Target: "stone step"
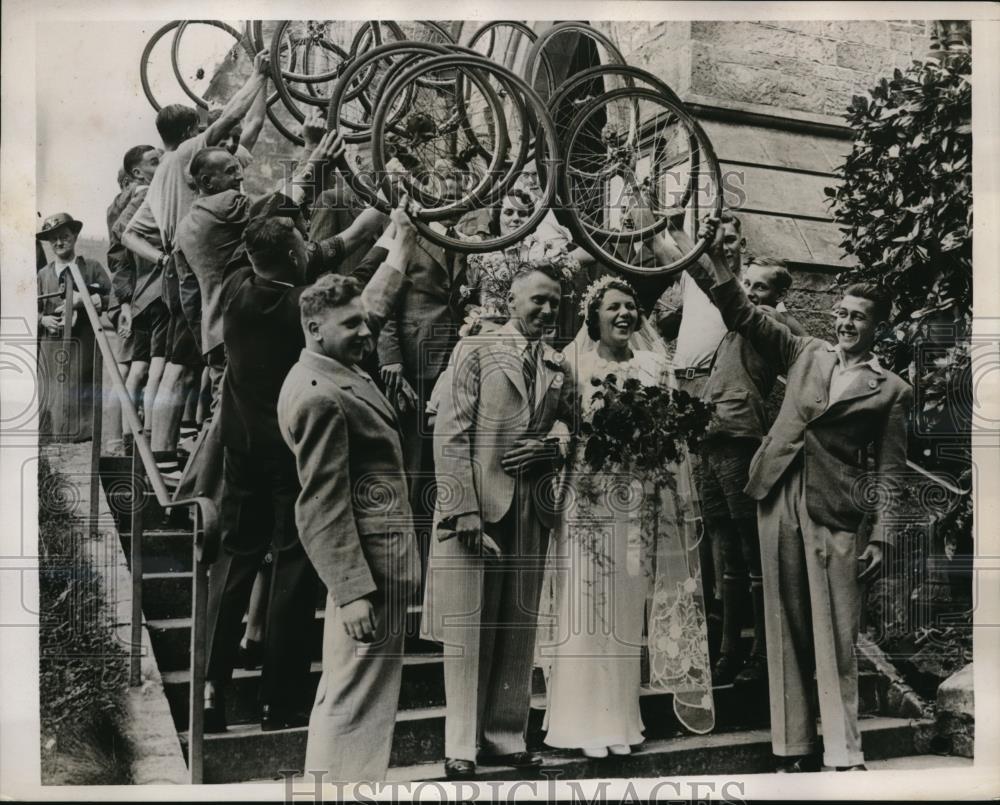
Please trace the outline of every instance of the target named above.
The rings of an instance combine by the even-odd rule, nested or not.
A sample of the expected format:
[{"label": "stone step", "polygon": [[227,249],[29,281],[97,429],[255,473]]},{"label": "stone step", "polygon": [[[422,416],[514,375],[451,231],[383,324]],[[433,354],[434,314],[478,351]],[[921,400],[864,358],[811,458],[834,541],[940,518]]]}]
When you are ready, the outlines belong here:
[{"label": "stone step", "polygon": [[[123,457],[102,456],[100,460],[100,475],[109,506],[120,535],[130,533],[132,508],[131,458]],[[159,504],[153,495],[143,495],[141,504],[144,530],[165,529],[176,529],[191,532],[191,516],[189,507],[175,508],[168,514]],[[146,489],[151,490],[147,484]]]},{"label": "stone step", "polygon": [[[774,770],[769,729],[748,729],[702,735],[683,734],[672,738],[647,740],[628,756],[610,756],[605,759],[587,759],[577,751],[547,749],[540,752],[544,761],[536,779],[564,780],[606,778],[655,778],[704,775],[729,775],[767,773]],[[863,750],[873,769],[891,759],[910,756],[917,751],[914,745],[915,733],[922,725],[906,719],[875,717],[860,720]],[[425,781],[446,781],[443,761],[389,769],[386,783],[406,783]],[[478,767],[474,781],[525,779],[525,771],[507,767]],[[296,786],[305,789],[312,780],[312,776],[296,781]]]},{"label": "stone step", "polygon": [[[409,655],[405,657],[399,703],[400,710],[406,710],[442,706],[444,702],[444,684],[441,657],[432,655]],[[231,726],[256,723],[259,719],[259,698],[261,670],[236,669],[226,695],[227,723]],[[188,729],[189,670],[163,672],[163,684],[178,732]],[[301,704],[307,712],[311,707],[322,670],[321,662],[314,662],[301,692]],[[540,668],[535,668],[533,679],[533,693],[544,694],[545,688],[543,674]]]},{"label": "stone step", "polygon": [[[655,722],[650,717],[664,708],[653,699],[670,700],[663,694],[642,697],[647,743],[632,755],[605,760],[589,760],[571,751],[546,749],[542,741],[542,710],[533,707],[529,720],[528,748],[544,753],[546,772],[559,773],[562,779],[608,777],[658,777],[680,775],[767,773],[772,767],[769,730],[762,728],[717,731],[707,735],[693,736],[679,728],[675,722]],[[204,770],[206,783],[226,783],[267,779],[283,779],[283,772],[302,769],[308,730],[301,728],[263,733],[256,725],[234,728],[225,734],[205,736]],[[443,754],[444,708],[427,708],[398,713],[388,774],[390,781],[443,780]],[[877,759],[915,754],[914,735],[920,723],[905,719],[878,717],[861,720],[863,747],[867,758]],[[483,767],[480,779],[524,779],[524,770]],[[180,733],[181,742],[186,751],[187,733]]]},{"label": "stone step", "polygon": [[[191,618],[187,617],[182,618],[148,619],[147,622],[154,651],[161,672],[185,670],[190,667]],[[440,654],[441,648],[439,644],[419,639],[419,613],[410,612],[405,650],[407,654]],[[320,661],[322,654],[322,637],[325,618],[325,610],[321,609],[316,611],[316,616],[310,628],[309,638],[311,649],[311,659]]]},{"label": "stone step", "polygon": [[[156,620],[171,618],[185,618],[190,616],[192,599],[192,571],[178,571],[160,572],[146,566],[144,560],[143,575],[143,610],[147,617]],[[326,607],[326,588],[319,584],[316,595],[316,608]]]}]

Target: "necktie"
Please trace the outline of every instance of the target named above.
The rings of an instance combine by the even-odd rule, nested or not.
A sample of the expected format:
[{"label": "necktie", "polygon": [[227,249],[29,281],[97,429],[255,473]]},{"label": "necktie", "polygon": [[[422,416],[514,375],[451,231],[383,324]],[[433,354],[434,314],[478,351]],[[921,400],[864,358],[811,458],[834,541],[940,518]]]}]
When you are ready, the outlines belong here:
[{"label": "necktie", "polygon": [[535,390],[535,385],[537,366],[537,350],[539,342],[535,341],[528,344],[524,351],[522,367],[528,405],[533,408],[534,404]]}]

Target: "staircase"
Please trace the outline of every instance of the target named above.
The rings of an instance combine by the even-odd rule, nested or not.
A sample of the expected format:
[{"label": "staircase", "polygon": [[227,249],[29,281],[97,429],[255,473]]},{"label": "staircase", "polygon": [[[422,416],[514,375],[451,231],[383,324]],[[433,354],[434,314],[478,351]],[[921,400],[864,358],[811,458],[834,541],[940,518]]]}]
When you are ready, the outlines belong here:
[{"label": "staircase", "polygon": [[[723,686],[715,689],[716,729],[711,735],[697,736],[689,734],[673,716],[671,695],[642,690],[641,709],[648,741],[630,756],[589,761],[575,752],[545,748],[541,729],[545,704],[544,678],[536,668],[527,745],[545,756],[544,774],[566,780],[605,777],[661,777],[666,775],[761,773],[771,770],[766,685],[745,687]],[[190,525],[177,519],[188,514],[176,511],[168,518],[151,498],[143,511],[143,611],[179,738],[186,749],[190,668],[192,556]],[[439,645],[419,639],[419,607],[410,607],[402,687],[390,763],[389,781],[443,780],[444,734],[444,700],[442,662]],[[237,669],[227,695],[228,733],[204,736],[204,782],[225,783],[282,779],[284,772],[303,768],[307,732],[305,728],[261,732],[257,702],[260,671]],[[862,731],[866,757],[873,760],[916,754],[915,742],[923,723],[880,715],[886,697],[877,674],[861,674]],[[114,505],[126,459],[101,459],[101,476],[126,557],[130,549],[128,506]],[[319,594],[310,638],[313,662],[302,701],[311,703],[319,679],[325,598]],[[480,768],[481,779],[520,779],[526,773],[512,769]]]}]

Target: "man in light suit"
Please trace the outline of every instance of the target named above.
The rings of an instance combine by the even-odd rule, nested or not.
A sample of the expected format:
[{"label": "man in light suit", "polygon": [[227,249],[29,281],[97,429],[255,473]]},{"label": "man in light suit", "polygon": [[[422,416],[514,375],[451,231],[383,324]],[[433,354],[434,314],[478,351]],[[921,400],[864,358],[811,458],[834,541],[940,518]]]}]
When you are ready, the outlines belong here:
[{"label": "man in light suit", "polygon": [[[778,772],[818,770],[816,719],[809,690],[815,669],[823,731],[823,764],[838,770],[865,769],[858,724],[858,675],[854,644],[859,628],[862,582],[876,573],[894,536],[877,512],[866,511],[862,501],[868,459],[874,459],[874,482],[880,487],[905,471],[907,423],[912,394],[909,384],[880,365],[871,352],[877,327],[887,319],[892,305],[876,286],[859,284],[848,287],[835,309],[836,345],[810,336],[799,336],[751,303],[720,257],[717,236],[711,260],[688,271],[711,294],[728,328],[739,332],[763,355],[770,356],[788,381],[781,411],[750,464],[746,493],[757,500],[763,574],[773,753],[779,757]],[[871,526],[866,542],[861,536]]]},{"label": "man in light suit", "polygon": [[283,439],[294,454],[301,491],[295,505],[295,521],[303,547],[328,590],[323,649],[323,670],[310,720],[305,763],[306,770],[325,770],[328,780],[383,780],[388,766],[401,681],[406,609],[419,584],[419,567],[397,420],[391,405],[359,365],[408,281],[400,268],[407,266],[416,231],[401,208],[393,211],[385,239],[387,256],[363,292],[356,280],[333,274],[321,277],[299,300],[306,347],[284,381],[278,400],[278,421]]},{"label": "man in light suit", "polygon": [[432,542],[425,589],[422,634],[444,644],[444,679],[447,705],[445,735],[446,775],[454,780],[473,776],[476,764],[534,768],[541,759],[526,750],[525,737],[529,708],[534,639],[544,562],[554,512],[547,489],[559,449],[548,435],[556,419],[572,420],[573,391],[561,355],[542,341],[542,335],[554,325],[561,297],[559,272],[547,264],[531,264],[514,276],[509,297],[511,320],[496,332],[464,339],[455,347],[450,364],[451,378],[442,393],[434,429],[435,465],[438,485],[436,538]]}]

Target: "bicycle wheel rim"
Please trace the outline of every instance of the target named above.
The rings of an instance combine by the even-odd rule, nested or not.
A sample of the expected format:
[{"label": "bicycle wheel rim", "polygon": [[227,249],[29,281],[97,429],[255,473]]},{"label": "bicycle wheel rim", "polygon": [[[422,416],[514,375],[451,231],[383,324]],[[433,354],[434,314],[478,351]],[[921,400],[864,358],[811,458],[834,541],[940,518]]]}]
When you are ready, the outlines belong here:
[{"label": "bicycle wheel rim", "polygon": [[182,21],[176,20],[165,24],[155,31],[145,46],[140,58],[140,80],[145,96],[155,111],[159,112],[163,107],[156,98],[149,79],[149,59],[155,47],[165,35],[180,25]]},{"label": "bicycle wheel rim", "polygon": [[[387,56],[396,55],[404,58],[408,55],[418,58],[423,55],[429,56],[442,55],[448,51],[437,46],[402,42],[391,42],[376,47],[350,63],[337,81],[328,106],[327,123],[328,128],[337,127],[342,133],[345,142],[355,144],[367,141],[371,135],[372,124],[363,125],[342,117],[341,110],[345,104],[357,98],[349,98],[350,86],[360,71],[367,70],[374,77],[373,62]],[[370,104],[358,99],[373,118],[374,114]],[[376,104],[383,88],[376,87]]]},{"label": "bicycle wheel rim", "polygon": [[[381,95],[372,130],[372,163],[383,192],[394,206],[396,199],[396,190],[386,169],[385,136],[385,119],[395,97],[408,83],[416,83],[422,73],[430,72],[441,67],[458,69],[495,68],[494,64],[477,56],[447,54],[429,59],[412,66],[397,77]],[[456,213],[462,213],[473,209],[486,198],[496,182],[500,164],[506,155],[507,147],[506,121],[502,104],[489,84],[471,72],[469,78],[477,84],[492,112],[497,130],[495,137],[497,146],[493,159],[474,188],[460,199],[450,203],[436,204],[431,208],[422,210],[424,220],[442,220]],[[411,197],[416,199],[427,198],[426,194],[409,179],[404,177],[403,182]]]},{"label": "bicycle wheel rim", "polygon": [[[555,24],[541,33],[535,41],[526,58],[524,70],[524,78],[532,88],[536,89],[538,77],[539,61],[545,47],[554,37],[570,32],[575,32],[588,36],[602,46],[612,59],[613,63],[625,64],[626,60],[617,46],[610,38],[589,24],[570,21]],[[546,99],[557,89],[553,86],[549,86]]]},{"label": "bicycle wheel rim", "polygon": [[237,44],[241,46],[252,62],[255,55],[252,46],[240,32],[223,22],[215,20],[184,20],[179,22],[174,35],[171,50],[171,60],[175,76],[182,90],[199,108],[208,109],[210,104],[191,89],[181,71],[178,60],[181,39],[190,24],[204,24],[220,29],[231,35]]},{"label": "bicycle wheel rim", "polygon": [[[303,83],[317,83],[328,80],[325,76],[330,75],[336,77],[338,70],[329,71],[318,76],[307,76],[308,81],[301,81],[288,77],[292,75],[300,75],[282,69],[280,58],[275,57],[281,50],[289,21],[284,21],[276,28],[271,44],[271,78],[277,92],[285,106],[296,120],[302,123],[307,115],[299,107],[300,103],[321,108],[328,106],[329,98],[311,95],[292,86],[292,82]],[[333,53],[341,59],[341,65],[347,58],[347,52],[332,42],[323,40],[321,46],[326,50]],[[292,64],[294,64],[294,50],[296,43],[289,38],[289,52]],[[305,36],[301,41],[307,44],[312,40]]]},{"label": "bicycle wheel rim", "polygon": [[[661,276],[675,274],[698,260],[708,247],[708,242],[703,238],[697,240],[694,250],[666,266],[642,267],[621,259],[606,248],[607,243],[631,245],[663,229],[670,224],[666,216],[660,226],[610,236],[603,245],[594,238],[595,229],[584,223],[577,212],[568,173],[564,170],[560,176],[560,200],[570,213],[568,223],[577,243],[602,263],[636,275]],[[685,110],[652,90],[622,88],[598,97],[579,110],[571,127],[565,157],[570,159],[575,144],[584,123],[601,105],[617,98],[632,95],[668,106],[697,138],[699,147],[692,155],[697,154],[699,165],[703,160],[717,190],[710,214],[720,215],[723,201],[721,171],[712,145],[695,119]]]}]

